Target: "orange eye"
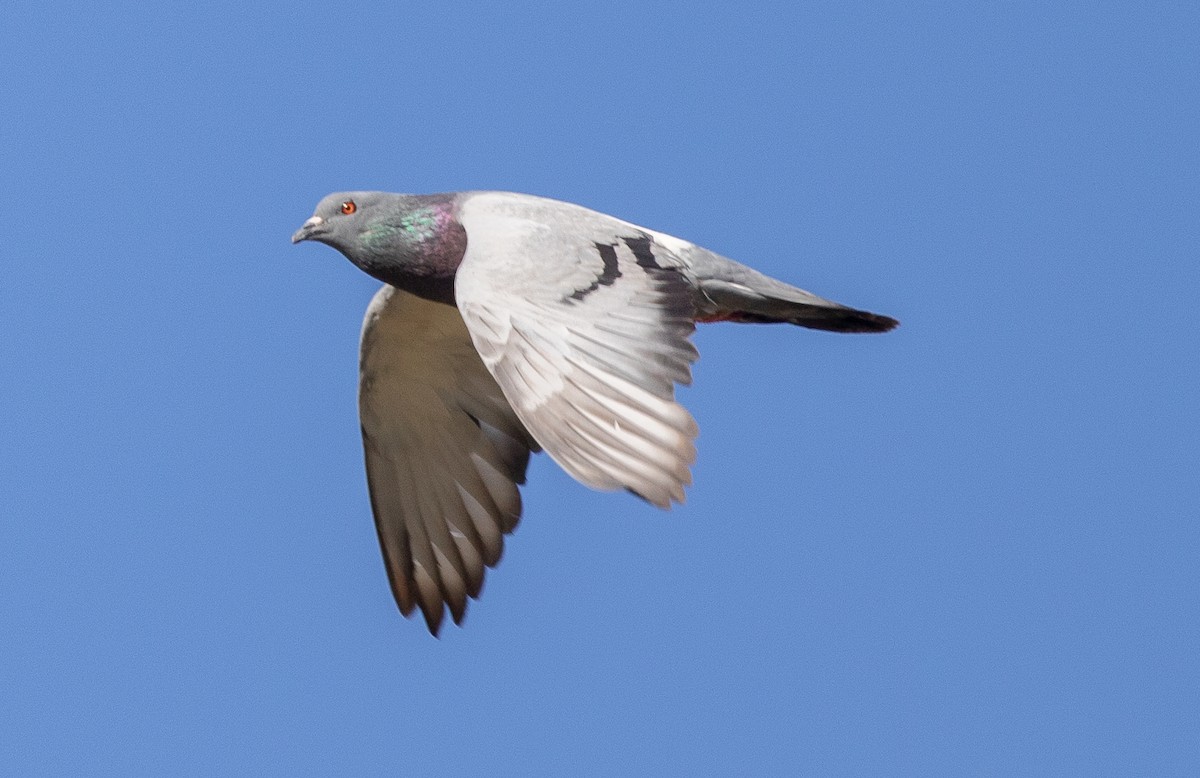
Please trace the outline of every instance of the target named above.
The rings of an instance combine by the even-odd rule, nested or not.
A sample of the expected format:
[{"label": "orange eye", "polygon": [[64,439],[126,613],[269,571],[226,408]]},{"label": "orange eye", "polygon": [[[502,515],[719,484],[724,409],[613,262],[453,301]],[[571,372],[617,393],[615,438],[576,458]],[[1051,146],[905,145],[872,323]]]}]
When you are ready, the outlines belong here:
[{"label": "orange eye", "polygon": [[357,209],[356,203],[352,200],[347,200],[342,203],[340,207],[341,214],[349,215],[355,213]]}]

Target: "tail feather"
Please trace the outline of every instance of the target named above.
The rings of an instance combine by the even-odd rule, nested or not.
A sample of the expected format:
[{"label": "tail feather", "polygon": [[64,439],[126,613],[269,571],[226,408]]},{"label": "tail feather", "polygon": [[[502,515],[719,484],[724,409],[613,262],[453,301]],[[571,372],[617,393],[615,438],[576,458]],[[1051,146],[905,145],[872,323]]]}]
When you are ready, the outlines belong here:
[{"label": "tail feather", "polygon": [[698,321],[724,321],[766,323],[789,323],[814,329],[852,333],[887,332],[900,324],[894,318],[844,306],[773,278],[742,264],[703,248],[660,233],[655,237],[680,257],[683,270],[693,284],[695,308]]},{"label": "tail feather", "polygon": [[718,279],[702,279],[699,288],[705,299],[698,321],[727,321],[757,323],[789,323],[814,329],[850,333],[869,333],[890,331],[900,323],[894,318],[848,307],[822,298],[763,275],[754,289],[745,284]]}]

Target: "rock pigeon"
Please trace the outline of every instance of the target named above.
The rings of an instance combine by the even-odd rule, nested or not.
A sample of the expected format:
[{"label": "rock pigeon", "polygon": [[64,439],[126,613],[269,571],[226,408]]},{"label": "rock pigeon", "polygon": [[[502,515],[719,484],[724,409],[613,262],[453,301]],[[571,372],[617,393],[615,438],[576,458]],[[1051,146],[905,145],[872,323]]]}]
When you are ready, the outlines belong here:
[{"label": "rock pigeon", "polygon": [[371,504],[393,594],[405,617],[420,609],[430,632],[437,635],[447,609],[457,625],[482,588],[485,568],[498,564],[504,540],[522,516],[520,494],[530,454],[543,450],[575,479],[598,490],[624,489],[663,509],[683,500],[695,455],[696,421],[674,398],[675,384],[689,384],[696,351],[689,339],[697,322],[781,322],[835,332],[884,332],[899,324],[895,319],[830,302],[686,241],[573,204],[530,195],[490,191],[421,195],[361,191],[328,194],[291,241],[317,240],[338,250],[359,268],[384,283],[368,307],[361,335],[359,407]]}]

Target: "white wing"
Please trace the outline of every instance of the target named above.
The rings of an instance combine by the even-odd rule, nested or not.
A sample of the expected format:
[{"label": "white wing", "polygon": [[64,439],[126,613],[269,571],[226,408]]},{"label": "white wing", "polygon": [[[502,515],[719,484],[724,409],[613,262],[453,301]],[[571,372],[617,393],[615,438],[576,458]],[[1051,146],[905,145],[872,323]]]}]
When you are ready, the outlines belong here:
[{"label": "white wing", "polygon": [[530,196],[488,192],[464,195],[458,215],[467,232],[468,248],[456,278],[456,300],[477,350],[522,422],[551,457],[580,482],[598,489],[626,488],[661,508],[683,500],[695,454],[696,423],[674,399],[674,385],[690,383],[690,364],[698,355],[688,339],[695,328],[691,285],[679,269],[679,261],[652,232],[582,207]]},{"label": "white wing", "polygon": [[517,485],[522,483],[531,450],[537,450],[473,347],[458,309],[385,286],[375,295],[366,314],[361,341],[359,404],[369,488],[376,525],[392,589],[401,610],[407,617],[419,605],[431,632],[437,634],[446,603],[456,624],[463,618],[468,598],[479,595],[486,566],[494,566],[502,555],[503,535],[514,528],[521,514],[521,502]]}]

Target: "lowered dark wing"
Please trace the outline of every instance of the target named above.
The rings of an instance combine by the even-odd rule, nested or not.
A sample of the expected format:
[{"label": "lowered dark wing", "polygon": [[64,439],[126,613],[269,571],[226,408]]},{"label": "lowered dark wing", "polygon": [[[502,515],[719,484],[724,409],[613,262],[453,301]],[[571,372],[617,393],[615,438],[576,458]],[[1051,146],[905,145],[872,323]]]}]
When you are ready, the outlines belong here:
[{"label": "lowered dark wing", "polygon": [[377,293],[367,311],[361,340],[359,406],[372,508],[391,586],[400,609],[407,617],[419,606],[432,633],[437,634],[447,606],[455,623],[462,621],[469,598],[479,596],[486,567],[495,566],[503,550],[503,535],[513,530],[522,514],[518,485],[523,483],[530,452],[538,450],[473,347],[458,309],[385,286]]}]

